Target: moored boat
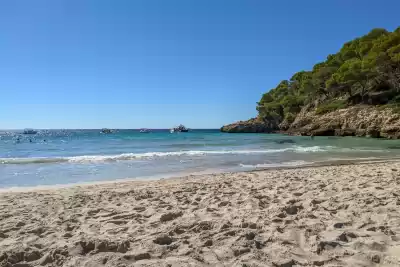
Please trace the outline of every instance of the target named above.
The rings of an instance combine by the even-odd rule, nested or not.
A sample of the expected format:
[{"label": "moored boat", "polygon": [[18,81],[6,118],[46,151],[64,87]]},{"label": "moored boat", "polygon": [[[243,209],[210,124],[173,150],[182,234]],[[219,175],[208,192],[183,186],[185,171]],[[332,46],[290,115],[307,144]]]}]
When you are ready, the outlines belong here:
[{"label": "moored boat", "polygon": [[181,123],[180,125],[171,129],[170,130],[171,133],[178,132],[187,132],[190,130],[183,125]]},{"label": "moored boat", "polygon": [[112,130],[107,128],[103,128],[101,131],[101,133],[108,134],[113,133],[113,131]]},{"label": "moored boat", "polygon": [[33,129],[27,128],[28,129],[24,129],[23,134],[37,134],[37,131]]}]

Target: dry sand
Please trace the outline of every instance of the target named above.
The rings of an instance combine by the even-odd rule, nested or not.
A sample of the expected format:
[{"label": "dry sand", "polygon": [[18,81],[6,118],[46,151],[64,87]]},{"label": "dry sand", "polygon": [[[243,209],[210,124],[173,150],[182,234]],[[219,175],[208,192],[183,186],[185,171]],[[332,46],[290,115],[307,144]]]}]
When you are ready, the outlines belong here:
[{"label": "dry sand", "polygon": [[22,192],[0,192],[0,266],[220,266],[400,266],[400,162],[382,163],[319,167],[208,175],[144,182],[123,182],[61,188],[48,190],[38,189]]}]

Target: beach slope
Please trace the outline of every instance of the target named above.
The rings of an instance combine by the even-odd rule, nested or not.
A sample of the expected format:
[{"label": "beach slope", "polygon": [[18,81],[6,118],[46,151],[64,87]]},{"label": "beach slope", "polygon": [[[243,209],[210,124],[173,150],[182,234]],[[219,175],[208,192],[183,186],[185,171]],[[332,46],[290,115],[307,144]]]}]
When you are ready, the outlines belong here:
[{"label": "beach slope", "polygon": [[400,161],[367,164],[315,167],[207,175],[142,182],[121,182],[50,189],[0,192],[0,266],[232,266],[400,266]]}]

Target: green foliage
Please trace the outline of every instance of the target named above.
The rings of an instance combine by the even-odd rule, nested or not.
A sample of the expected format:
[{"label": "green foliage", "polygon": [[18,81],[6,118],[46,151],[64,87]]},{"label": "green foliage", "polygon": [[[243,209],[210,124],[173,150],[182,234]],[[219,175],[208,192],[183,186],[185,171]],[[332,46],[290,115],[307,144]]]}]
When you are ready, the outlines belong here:
[{"label": "green foliage", "polygon": [[272,102],[270,103],[264,103],[261,107],[260,104],[257,108],[262,118],[269,118],[273,117],[274,118],[279,117],[283,117],[283,108],[280,103]]},{"label": "green foliage", "polygon": [[291,123],[295,120],[296,116],[295,114],[288,112],[286,114],[285,112],[285,117],[284,119],[290,123]]},{"label": "green foliage", "polygon": [[288,112],[293,113],[298,113],[301,109],[302,106],[304,102],[304,97],[300,96],[286,95],[280,102],[280,104],[283,108],[284,113]]},{"label": "green foliage", "polygon": [[266,93],[264,94],[263,95],[260,102],[262,103],[266,103],[273,102],[274,100],[274,99],[271,94]]},{"label": "green foliage", "polygon": [[[344,44],[339,53],[328,55],[325,61],[315,64],[311,71],[301,71],[296,73],[288,80],[281,81],[277,87],[264,94],[257,104],[257,109],[261,118],[278,117],[282,120],[295,117],[302,107],[308,104],[315,107],[318,114],[329,112],[346,106],[346,98],[352,98],[363,103],[370,93],[386,88],[390,90],[395,90],[400,96],[400,27],[393,32],[382,29],[373,29],[367,34]],[[398,103],[397,96],[392,100]],[[358,94],[360,98],[353,98]]]},{"label": "green foliage", "polygon": [[325,103],[317,107],[316,112],[316,114],[320,114],[319,115],[331,112],[336,110],[341,109],[346,107],[346,102],[342,100],[335,100],[329,103]]}]

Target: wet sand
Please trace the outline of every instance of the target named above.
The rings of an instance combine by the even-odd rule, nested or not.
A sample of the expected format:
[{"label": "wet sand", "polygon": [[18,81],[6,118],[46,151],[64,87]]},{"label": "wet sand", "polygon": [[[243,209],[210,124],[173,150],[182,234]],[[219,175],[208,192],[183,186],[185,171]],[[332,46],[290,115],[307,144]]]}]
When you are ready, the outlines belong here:
[{"label": "wet sand", "polygon": [[311,167],[204,175],[154,181],[134,181],[85,185],[48,189],[38,188],[21,192],[0,192],[0,266],[225,266],[400,266],[400,161],[360,164]]}]

